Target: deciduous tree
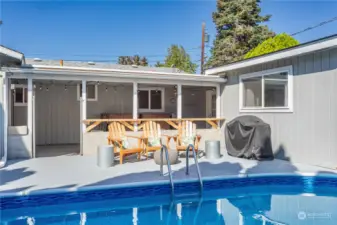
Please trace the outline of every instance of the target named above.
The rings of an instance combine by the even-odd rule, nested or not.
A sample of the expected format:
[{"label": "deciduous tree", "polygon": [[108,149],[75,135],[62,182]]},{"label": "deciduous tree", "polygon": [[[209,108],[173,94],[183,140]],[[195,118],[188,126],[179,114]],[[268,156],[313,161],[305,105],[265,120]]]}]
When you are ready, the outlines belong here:
[{"label": "deciduous tree", "polygon": [[169,49],[168,48],[168,53],[163,64],[159,62],[158,62],[154,65],[157,67],[174,67],[179,69],[187,73],[195,73],[197,68],[197,64],[193,63],[189,55],[182,46],[175,45],[171,45]]}]

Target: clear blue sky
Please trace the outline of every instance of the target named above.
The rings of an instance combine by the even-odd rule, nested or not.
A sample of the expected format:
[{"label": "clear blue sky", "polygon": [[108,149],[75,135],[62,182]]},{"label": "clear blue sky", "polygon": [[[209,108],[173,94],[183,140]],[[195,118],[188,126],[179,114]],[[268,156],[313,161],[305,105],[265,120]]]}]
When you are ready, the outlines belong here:
[{"label": "clear blue sky", "polygon": [[[21,51],[28,57],[34,57],[71,60],[110,60],[116,62],[117,56],[138,54],[147,56],[152,65],[159,60],[163,60],[167,49],[172,44],[181,44],[186,48],[196,63],[200,58],[200,49],[194,49],[200,47],[201,31],[201,22],[205,22],[212,41],[215,35],[215,29],[212,20],[212,13],[216,8],[216,0],[195,1],[189,0],[170,0],[134,1],[127,0],[119,1],[11,1],[2,0],[0,15],[3,22],[0,40],[3,45]],[[300,1],[264,0],[261,5],[263,14],[272,14],[271,21],[267,23],[272,30],[277,33],[282,32],[293,33],[333,17],[337,15],[337,0],[324,1],[320,0],[314,1]],[[296,36],[301,43],[337,33],[337,21],[318,28]]]}]

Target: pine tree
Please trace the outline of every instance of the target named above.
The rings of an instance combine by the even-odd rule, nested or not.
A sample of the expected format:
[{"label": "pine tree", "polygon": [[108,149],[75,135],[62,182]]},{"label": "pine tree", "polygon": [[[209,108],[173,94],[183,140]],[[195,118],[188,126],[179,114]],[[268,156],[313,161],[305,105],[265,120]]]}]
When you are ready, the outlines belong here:
[{"label": "pine tree", "polygon": [[139,55],[136,55],[132,56],[119,56],[118,59],[118,64],[127,65],[131,65],[144,66],[148,66],[148,61],[146,57],[140,57]]},{"label": "pine tree", "polygon": [[217,11],[213,13],[213,20],[216,26],[217,34],[213,44],[213,48],[211,50],[211,57],[207,63],[207,67],[214,67],[223,65],[235,61],[241,60],[246,53],[268,38],[274,36],[274,33],[265,25],[261,25],[261,23],[269,21],[271,15],[263,16],[260,15],[261,9],[259,5],[260,0],[217,0]]},{"label": "pine tree", "polygon": [[133,64],[136,65],[140,65],[141,64],[140,60],[140,56],[138,55],[134,55],[133,60]]},{"label": "pine tree", "polygon": [[118,59],[118,64],[126,65],[126,60],[125,56],[119,56]]},{"label": "pine tree", "polygon": [[148,66],[148,61],[146,57],[142,57],[140,60],[140,65],[143,66]]}]

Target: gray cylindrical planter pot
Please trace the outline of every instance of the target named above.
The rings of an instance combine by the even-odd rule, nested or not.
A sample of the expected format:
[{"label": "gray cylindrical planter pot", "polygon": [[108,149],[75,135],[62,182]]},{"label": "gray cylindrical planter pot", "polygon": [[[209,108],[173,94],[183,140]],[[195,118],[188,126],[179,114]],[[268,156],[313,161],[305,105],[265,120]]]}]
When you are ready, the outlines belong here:
[{"label": "gray cylindrical planter pot", "polygon": [[114,165],[114,153],[113,146],[109,145],[100,145],[102,146],[98,146],[97,153],[97,166],[98,166],[102,168],[108,168]]},{"label": "gray cylindrical planter pot", "polygon": [[220,152],[220,141],[216,140],[209,140],[205,142],[205,148],[206,158],[209,159],[217,159],[221,157]]}]

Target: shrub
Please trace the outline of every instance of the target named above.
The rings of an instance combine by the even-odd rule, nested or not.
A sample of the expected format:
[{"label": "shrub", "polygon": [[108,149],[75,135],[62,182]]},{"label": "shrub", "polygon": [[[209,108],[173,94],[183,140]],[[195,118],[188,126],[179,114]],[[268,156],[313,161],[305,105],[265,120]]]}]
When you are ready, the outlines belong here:
[{"label": "shrub", "polygon": [[261,43],[256,47],[248,52],[244,57],[245,59],[254,57],[262,55],[280,50],[288,48],[294,46],[298,45],[299,43],[297,40],[285,33],[283,33],[275,36],[271,38],[269,38]]}]

